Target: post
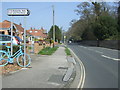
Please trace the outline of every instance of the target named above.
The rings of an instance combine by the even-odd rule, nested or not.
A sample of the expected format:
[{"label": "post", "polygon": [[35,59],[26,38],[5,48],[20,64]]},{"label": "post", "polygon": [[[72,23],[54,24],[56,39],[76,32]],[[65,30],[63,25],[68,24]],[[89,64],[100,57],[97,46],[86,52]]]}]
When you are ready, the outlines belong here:
[{"label": "post", "polygon": [[11,57],[13,54],[13,17],[11,17]]},{"label": "post", "polygon": [[53,45],[54,47],[55,37],[55,30],[54,19],[54,5],[52,6],[53,10],[53,39],[54,43],[53,41]]},{"label": "post", "polygon": [[26,64],[26,17],[24,17],[24,68]]}]

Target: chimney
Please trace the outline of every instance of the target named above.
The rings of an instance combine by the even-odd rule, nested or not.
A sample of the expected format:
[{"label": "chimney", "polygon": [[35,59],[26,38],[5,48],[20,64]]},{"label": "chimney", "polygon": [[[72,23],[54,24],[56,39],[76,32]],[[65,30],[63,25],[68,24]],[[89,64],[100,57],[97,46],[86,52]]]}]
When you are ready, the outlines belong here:
[{"label": "chimney", "polygon": [[41,30],[43,30],[43,27],[41,27]]},{"label": "chimney", "polygon": [[32,27],[29,29],[32,30]]},{"label": "chimney", "polygon": [[21,22],[19,25],[22,26]]}]

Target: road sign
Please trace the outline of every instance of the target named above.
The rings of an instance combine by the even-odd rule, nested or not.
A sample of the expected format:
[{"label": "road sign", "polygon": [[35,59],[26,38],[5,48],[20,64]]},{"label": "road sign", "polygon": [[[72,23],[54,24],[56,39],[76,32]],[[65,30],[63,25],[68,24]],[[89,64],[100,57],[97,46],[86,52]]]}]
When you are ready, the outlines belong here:
[{"label": "road sign", "polygon": [[[8,16],[22,16],[29,16],[30,12],[28,9],[24,8],[14,8],[12,9],[7,9],[7,12]],[[26,31],[24,27],[24,67],[26,63]],[[13,35],[13,22],[11,22],[11,38]],[[11,56],[12,54],[13,49],[12,51],[13,47],[13,46],[11,42]],[[25,23],[26,25],[25,20],[26,22],[25,17],[24,18],[24,25]],[[12,38],[11,41],[12,42]]]},{"label": "road sign", "polygon": [[18,8],[14,9],[15,8],[11,9],[8,9],[7,12],[8,16],[29,16],[30,12],[28,9],[24,8]]}]

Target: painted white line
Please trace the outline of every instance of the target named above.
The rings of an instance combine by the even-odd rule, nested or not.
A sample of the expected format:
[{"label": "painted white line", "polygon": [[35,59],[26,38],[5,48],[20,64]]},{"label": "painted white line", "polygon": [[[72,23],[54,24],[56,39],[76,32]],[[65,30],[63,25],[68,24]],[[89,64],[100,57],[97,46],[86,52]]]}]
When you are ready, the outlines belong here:
[{"label": "painted white line", "polygon": [[79,46],[79,47],[86,48],[88,47],[83,46]]},{"label": "painted white line", "polygon": [[110,59],[117,61],[119,61],[120,59],[113,58],[108,56],[102,55],[101,56],[105,58]]},{"label": "painted white line", "polygon": [[52,82],[50,82],[46,84],[56,85],[54,86],[59,86],[60,84]]},{"label": "painted white line", "polygon": [[93,51],[95,51],[93,49],[89,48],[87,49]]},{"label": "painted white line", "polygon": [[100,47],[100,48],[109,50],[114,51],[119,51],[117,50],[108,48]]},{"label": "painted white line", "polygon": [[103,52],[96,50],[89,48],[87,49],[98,53],[103,54]]},{"label": "painted white line", "polygon": [[103,54],[104,53],[96,50],[95,51],[95,52]]}]

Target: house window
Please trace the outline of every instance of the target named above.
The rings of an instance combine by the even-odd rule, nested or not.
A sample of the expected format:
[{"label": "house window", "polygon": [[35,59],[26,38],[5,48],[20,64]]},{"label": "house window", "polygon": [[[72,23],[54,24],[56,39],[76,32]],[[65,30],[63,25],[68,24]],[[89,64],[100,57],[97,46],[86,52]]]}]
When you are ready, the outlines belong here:
[{"label": "house window", "polygon": [[32,33],[32,31],[29,32]]},{"label": "house window", "polygon": [[3,31],[1,31],[0,34],[5,34],[5,32]]},{"label": "house window", "polygon": [[35,31],[36,34],[38,31]]}]

